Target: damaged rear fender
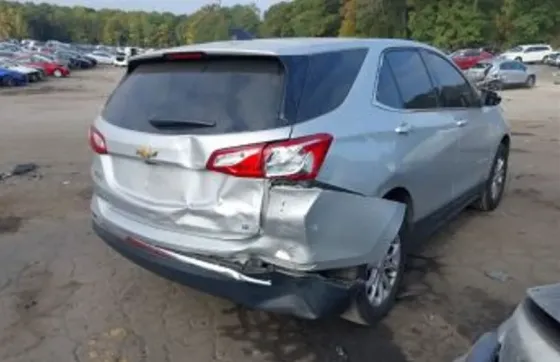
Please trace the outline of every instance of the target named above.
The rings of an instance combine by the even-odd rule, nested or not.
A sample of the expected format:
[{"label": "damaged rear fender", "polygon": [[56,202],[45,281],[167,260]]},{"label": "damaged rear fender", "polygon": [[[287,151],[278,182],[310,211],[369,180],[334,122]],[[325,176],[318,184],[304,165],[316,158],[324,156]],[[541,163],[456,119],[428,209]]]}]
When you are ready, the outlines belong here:
[{"label": "damaged rear fender", "polygon": [[390,243],[398,234],[405,215],[406,205],[380,198],[363,196],[344,192],[314,188],[298,188],[290,186],[276,186],[271,188],[265,216],[263,222],[263,234],[259,244],[266,249],[272,263],[292,270],[311,271],[327,270],[380,263],[387,251]]}]

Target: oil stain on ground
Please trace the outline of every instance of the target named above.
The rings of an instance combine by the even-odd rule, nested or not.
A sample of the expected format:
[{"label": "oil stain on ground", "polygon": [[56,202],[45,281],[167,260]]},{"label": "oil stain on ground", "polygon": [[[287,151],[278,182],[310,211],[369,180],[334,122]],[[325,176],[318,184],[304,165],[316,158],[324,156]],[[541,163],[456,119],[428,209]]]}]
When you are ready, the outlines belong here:
[{"label": "oil stain on ground", "polygon": [[234,307],[223,311],[223,313],[236,315],[236,322],[231,325],[220,327],[219,332],[222,336],[234,341],[243,343],[247,346],[244,352],[248,361],[294,362],[298,361],[321,362],[354,362],[371,361],[371,356],[383,356],[383,362],[409,362],[399,346],[395,343],[392,331],[382,323],[374,328],[361,328],[337,318],[330,318],[314,321],[300,320],[295,318],[256,311],[250,311],[242,307]]},{"label": "oil stain on ground", "polygon": [[20,217],[14,216],[0,216],[0,234],[7,233],[13,233],[17,232],[20,228],[24,220]]}]

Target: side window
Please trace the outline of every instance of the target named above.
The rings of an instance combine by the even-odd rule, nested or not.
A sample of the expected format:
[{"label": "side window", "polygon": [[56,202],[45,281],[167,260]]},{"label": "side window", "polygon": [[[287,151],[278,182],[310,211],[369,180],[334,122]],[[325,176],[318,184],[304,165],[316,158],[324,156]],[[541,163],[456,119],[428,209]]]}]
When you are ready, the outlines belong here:
[{"label": "side window", "polygon": [[306,80],[302,97],[300,103],[297,117],[298,121],[302,121],[323,115],[336,109],[344,102],[360,72],[363,63],[368,52],[367,49],[358,48],[353,49],[314,54],[309,57],[309,63]]},{"label": "side window", "polygon": [[515,62],[511,64],[512,69],[523,71],[527,70],[526,69],[526,66],[523,64],[519,62]]},{"label": "side window", "polygon": [[396,85],[402,98],[404,109],[429,109],[438,107],[437,95],[436,90],[430,79],[426,68],[418,51],[407,49],[401,50],[392,50],[386,53],[383,63],[387,62],[390,66],[393,72]]},{"label": "side window", "polygon": [[471,85],[461,73],[446,60],[442,57],[432,52],[425,51],[423,54],[430,73],[437,84],[437,88],[443,107],[450,108],[455,108],[476,107],[480,105],[480,100]]},{"label": "side window", "polygon": [[512,64],[508,62],[503,62],[505,63],[500,64],[500,69],[503,70],[509,70],[513,69]]},{"label": "side window", "polygon": [[379,71],[377,84],[376,95],[376,100],[380,103],[391,107],[397,109],[404,109],[404,104],[402,98],[400,94],[391,68],[388,62],[384,59],[383,59],[381,67]]}]

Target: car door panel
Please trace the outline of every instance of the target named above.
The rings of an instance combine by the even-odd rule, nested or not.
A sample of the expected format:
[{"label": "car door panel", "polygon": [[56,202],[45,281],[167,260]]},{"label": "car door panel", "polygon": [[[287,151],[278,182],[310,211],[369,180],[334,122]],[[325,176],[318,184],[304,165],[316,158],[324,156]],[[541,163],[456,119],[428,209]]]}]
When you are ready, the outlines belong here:
[{"label": "car door panel", "polygon": [[386,132],[384,138],[389,137],[392,151],[384,155],[396,155],[383,166],[394,170],[392,179],[388,180],[380,192],[383,193],[396,186],[406,187],[410,192],[414,200],[414,221],[421,219],[441,209],[452,200],[452,183],[458,149],[458,139],[460,135],[451,116],[437,110],[437,97],[434,87],[419,53],[413,49],[386,52],[379,72],[375,102],[383,108],[383,122]]},{"label": "car door panel", "polygon": [[470,84],[459,70],[444,58],[432,52],[426,51],[423,55],[427,65],[438,87],[442,113],[446,114],[454,121],[453,125],[456,129],[457,139],[457,149],[455,161],[453,167],[452,190],[454,199],[460,198],[466,193],[475,188],[486,176],[487,171],[486,166],[488,159],[488,143],[485,139],[490,123],[484,121],[480,99]]}]

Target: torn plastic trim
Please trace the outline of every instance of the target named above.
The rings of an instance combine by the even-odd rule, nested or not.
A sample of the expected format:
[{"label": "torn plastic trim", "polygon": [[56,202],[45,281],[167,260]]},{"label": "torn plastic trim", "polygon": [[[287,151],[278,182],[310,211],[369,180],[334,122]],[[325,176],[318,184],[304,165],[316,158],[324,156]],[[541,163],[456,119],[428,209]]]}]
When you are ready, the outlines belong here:
[{"label": "torn plastic trim", "polygon": [[351,282],[342,282],[326,278],[317,273],[306,273],[299,276],[293,276],[277,271],[271,271],[259,275],[271,280],[272,284],[268,286],[259,285],[233,279],[210,270],[204,269],[192,264],[182,263],[173,258],[160,255],[131,243],[124,241],[126,235],[97,219],[94,213],[93,228],[98,236],[117,252],[134,263],[169,280],[179,283],[209,294],[228,299],[235,303],[249,307],[269,312],[287,314],[307,319],[316,319],[327,316],[338,316],[347,309],[351,301],[360,288],[360,284]]},{"label": "torn plastic trim", "polygon": [[220,265],[215,264],[181,254],[155,246],[134,238],[127,238],[126,241],[130,243],[154,253],[158,255],[168,257],[180,262],[188,264],[210,271],[218,273],[235,280],[242,281],[258,285],[267,286],[271,286],[271,281],[267,279],[254,278],[243,274],[233,269]]}]

